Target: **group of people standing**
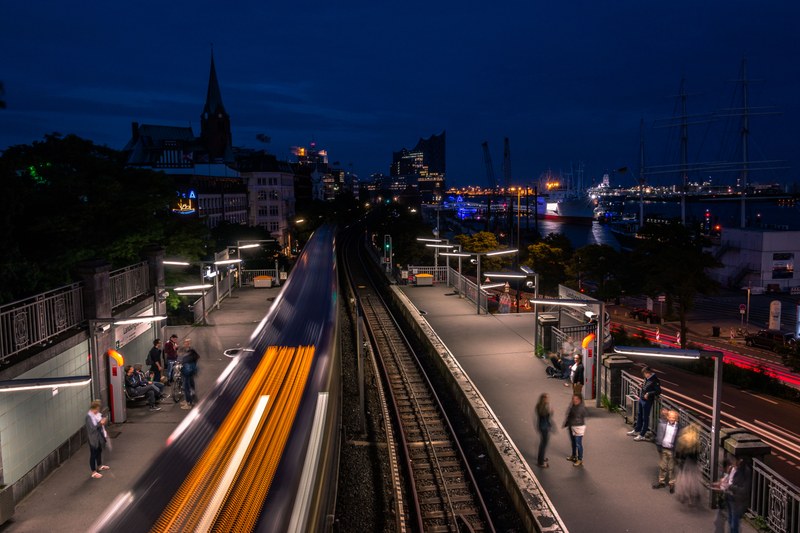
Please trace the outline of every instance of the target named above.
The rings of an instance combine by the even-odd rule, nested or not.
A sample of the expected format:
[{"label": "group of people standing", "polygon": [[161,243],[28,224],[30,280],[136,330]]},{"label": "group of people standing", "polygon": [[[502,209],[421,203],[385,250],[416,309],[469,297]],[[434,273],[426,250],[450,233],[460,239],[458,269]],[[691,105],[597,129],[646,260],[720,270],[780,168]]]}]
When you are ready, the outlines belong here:
[{"label": "group of people standing", "polygon": [[[148,354],[146,362],[150,367],[153,383],[165,384],[172,384],[175,379],[175,368],[180,360],[180,372],[183,385],[184,399],[181,403],[181,409],[191,409],[196,401],[195,386],[195,377],[197,373],[197,364],[200,357],[196,350],[192,347],[190,338],[184,339],[182,348],[178,348],[178,335],[172,334],[162,350],[160,338],[153,341],[153,346]],[[164,370],[165,375],[161,376]]]},{"label": "group of people standing", "polygon": [[[180,375],[182,379],[185,398],[181,405],[182,409],[191,409],[196,401],[195,384],[199,354],[191,345],[191,339],[185,339],[181,348],[178,347],[178,336],[173,333],[163,348],[160,339],[155,339],[146,359],[146,363],[150,368],[147,376],[141,369],[141,365],[126,365],[125,370],[125,384],[133,396],[145,396],[150,411],[161,411],[156,402],[171,397],[163,392],[165,385],[173,383],[176,376],[176,367],[180,361]],[[109,466],[102,464],[102,453],[104,449],[110,449],[110,443],[106,429],[107,417],[101,413],[101,401],[93,400],[85,418],[85,426],[89,443],[91,478],[98,479],[103,477],[102,471],[109,470]]]},{"label": "group of people standing", "polygon": [[[581,394],[573,394],[563,425],[568,430],[571,446],[571,455],[565,458],[572,462],[575,467],[583,466],[583,438],[586,427],[585,421],[587,410]],[[546,448],[549,442],[549,437],[556,427],[553,421],[554,411],[550,404],[548,393],[542,393],[536,406],[537,428],[540,434],[540,442],[537,459],[537,466],[544,468],[549,468],[549,460],[546,456]]]},{"label": "group of people standing", "polygon": [[[693,506],[698,504],[707,490],[698,461],[701,449],[700,427],[694,422],[684,425],[680,424],[678,411],[663,408],[660,413],[658,426],[653,437],[659,456],[657,480],[652,485],[653,489],[666,488],[683,503]],[[727,510],[727,521],[731,533],[738,533],[740,520],[747,508],[752,479],[752,469],[747,459],[731,457],[721,480],[710,487],[719,492]],[[583,466],[583,439],[586,428],[587,409],[583,401],[582,388],[573,388],[573,393],[563,424],[567,430],[571,446],[571,454],[565,458],[576,467]],[[628,434],[638,442],[649,440],[649,429],[650,414],[656,399],[661,393],[660,381],[651,368],[645,367],[642,371],[643,381],[638,397],[637,417],[634,427]],[[537,426],[540,438],[536,465],[544,469],[550,467],[546,452],[550,437],[556,427],[553,420],[554,412],[547,393],[542,393],[535,407]],[[571,374],[573,378],[577,375],[582,385],[583,377],[579,357],[576,353],[575,362],[571,366]]]}]

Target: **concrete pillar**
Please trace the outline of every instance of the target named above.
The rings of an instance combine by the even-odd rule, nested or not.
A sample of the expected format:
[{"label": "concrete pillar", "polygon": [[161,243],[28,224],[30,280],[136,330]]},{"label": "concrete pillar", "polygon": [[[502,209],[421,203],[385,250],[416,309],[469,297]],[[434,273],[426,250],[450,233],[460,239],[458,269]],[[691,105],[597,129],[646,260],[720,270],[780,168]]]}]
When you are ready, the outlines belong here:
[{"label": "concrete pillar", "polygon": [[83,282],[83,289],[82,293],[85,317],[90,321],[89,338],[90,366],[92,377],[92,398],[101,400],[105,409],[109,404],[108,389],[108,363],[105,355],[108,349],[114,346],[113,328],[109,328],[104,331],[100,328],[94,327],[91,321],[98,318],[110,318],[112,309],[111,302],[110,264],[103,260],[93,260],[80,263],[76,268],[76,273]]},{"label": "concrete pillar", "polygon": [[600,393],[606,396],[612,406],[621,406],[625,403],[622,397],[622,371],[630,369],[634,364],[631,360],[623,356],[611,354],[607,354],[603,356],[602,362],[604,369],[604,373],[600,389]]},{"label": "concrete pillar", "polygon": [[[152,245],[147,247],[143,250],[142,254],[148,265],[149,292],[154,296],[154,303],[153,314],[157,315],[166,314],[166,307],[164,303],[160,301],[157,291],[159,287],[165,287],[165,272],[163,263],[165,256],[165,248],[156,245]],[[166,325],[165,321],[155,326],[155,338],[164,338],[162,334],[162,330]]]}]

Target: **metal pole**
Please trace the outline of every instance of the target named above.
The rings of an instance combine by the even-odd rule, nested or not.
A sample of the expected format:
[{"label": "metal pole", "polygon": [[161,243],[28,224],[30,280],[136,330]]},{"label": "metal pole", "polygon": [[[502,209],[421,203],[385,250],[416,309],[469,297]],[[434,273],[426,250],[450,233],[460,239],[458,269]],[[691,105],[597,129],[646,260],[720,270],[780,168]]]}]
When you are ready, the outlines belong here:
[{"label": "metal pole", "polygon": [[602,376],[601,367],[602,366],[601,361],[604,348],[605,325],[604,322],[604,302],[601,301],[597,303],[599,307],[596,346],[595,361],[594,363],[596,367],[595,373],[596,385],[595,384],[596,407],[601,407],[601,399],[600,388]]},{"label": "metal pole", "polygon": [[99,367],[99,361],[97,336],[96,332],[97,322],[89,319],[89,347],[91,359],[90,370],[92,378],[92,400],[96,399],[100,400],[100,381],[99,376],[100,372]]},{"label": "metal pole", "polygon": [[747,292],[747,296],[746,315],[746,328],[749,328],[749,316],[750,302],[751,288],[748,284]]},{"label": "metal pole", "polygon": [[720,352],[709,352],[714,359],[714,378],[713,401],[713,408],[711,434],[710,467],[710,478],[712,482],[718,480],[719,468],[719,450],[720,414],[722,387],[722,376],[723,354]]},{"label": "metal pole", "polygon": [[364,346],[362,348],[362,338],[363,318],[357,309],[358,316],[357,321],[357,337],[356,341],[357,349],[357,363],[358,373],[359,395],[360,417],[360,429],[362,434],[366,434],[366,422],[365,399],[364,388],[365,390],[364,378],[364,356],[363,351],[366,347],[366,342],[363,342]]},{"label": "metal pole", "polygon": [[[238,288],[241,288],[242,284],[242,269],[241,262],[238,262],[237,265],[238,278],[237,283]],[[237,241],[237,259],[240,259],[240,252],[239,248],[241,241]]]},{"label": "metal pole", "polygon": [[219,300],[220,302],[219,293],[219,270],[215,270],[215,274],[214,278],[215,282],[215,304],[218,311],[219,309]]},{"label": "metal pole", "polygon": [[[538,356],[538,338],[539,324],[538,303],[534,303],[534,332],[533,336],[534,350],[534,356]],[[539,286],[538,273],[534,273],[534,298],[538,300],[538,290]]]},{"label": "metal pole", "polygon": [[480,315],[481,288],[481,254],[479,253],[475,255],[477,255],[477,274],[476,281],[477,293],[476,297],[477,307],[477,314]]}]

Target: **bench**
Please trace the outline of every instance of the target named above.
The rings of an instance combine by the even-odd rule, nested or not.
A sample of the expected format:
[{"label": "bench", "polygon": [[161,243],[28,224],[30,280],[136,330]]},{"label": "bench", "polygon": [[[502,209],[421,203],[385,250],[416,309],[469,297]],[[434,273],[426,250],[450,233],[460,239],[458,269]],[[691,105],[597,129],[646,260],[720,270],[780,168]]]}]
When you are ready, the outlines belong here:
[{"label": "bench", "polygon": [[123,380],[123,387],[127,401],[132,403],[137,401],[146,399],[146,394],[133,395]]}]

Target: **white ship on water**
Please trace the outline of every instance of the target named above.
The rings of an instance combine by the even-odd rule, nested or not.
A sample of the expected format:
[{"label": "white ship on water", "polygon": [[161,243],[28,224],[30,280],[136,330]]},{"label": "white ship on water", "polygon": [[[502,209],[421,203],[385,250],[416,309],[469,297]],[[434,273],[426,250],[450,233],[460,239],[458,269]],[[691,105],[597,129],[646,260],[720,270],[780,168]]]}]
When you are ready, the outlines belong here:
[{"label": "white ship on water", "polygon": [[581,183],[582,165],[579,165],[578,179],[574,181],[571,173],[566,175],[557,175],[549,171],[540,176],[538,191],[537,215],[541,218],[572,222],[578,222],[591,223],[594,218],[594,202],[587,194]]}]

